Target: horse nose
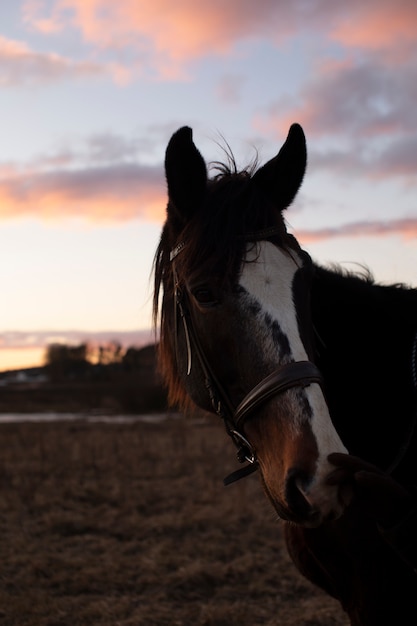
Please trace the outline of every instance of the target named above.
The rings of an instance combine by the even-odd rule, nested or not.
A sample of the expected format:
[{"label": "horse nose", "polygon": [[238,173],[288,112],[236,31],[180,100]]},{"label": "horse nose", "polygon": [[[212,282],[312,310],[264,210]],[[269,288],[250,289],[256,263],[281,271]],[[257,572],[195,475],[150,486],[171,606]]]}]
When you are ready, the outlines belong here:
[{"label": "horse nose", "polygon": [[286,480],[285,491],[285,495],[288,508],[297,518],[304,519],[311,518],[314,513],[310,503],[309,503],[304,494],[306,491],[311,480],[303,469],[294,467],[288,471]]}]

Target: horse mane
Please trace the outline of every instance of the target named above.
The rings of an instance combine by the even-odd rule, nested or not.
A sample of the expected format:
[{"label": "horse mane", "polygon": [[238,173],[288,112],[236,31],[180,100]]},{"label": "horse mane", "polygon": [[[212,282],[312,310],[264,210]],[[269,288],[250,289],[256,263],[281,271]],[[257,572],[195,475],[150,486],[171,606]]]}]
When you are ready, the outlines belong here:
[{"label": "horse mane", "polygon": [[358,268],[354,270],[343,267],[340,263],[329,263],[325,267],[315,264],[316,270],[326,275],[330,283],[329,275],[333,277],[333,281],[339,282],[341,279],[345,284],[349,283],[353,285],[357,285],[362,291],[365,287],[368,291],[371,286],[374,292],[381,290],[386,294],[389,294],[390,298],[395,297],[395,293],[399,294],[401,298],[409,297],[411,302],[416,303],[417,296],[415,287],[404,282],[388,283],[382,283],[376,280],[372,270],[366,265],[359,263],[354,263]]}]

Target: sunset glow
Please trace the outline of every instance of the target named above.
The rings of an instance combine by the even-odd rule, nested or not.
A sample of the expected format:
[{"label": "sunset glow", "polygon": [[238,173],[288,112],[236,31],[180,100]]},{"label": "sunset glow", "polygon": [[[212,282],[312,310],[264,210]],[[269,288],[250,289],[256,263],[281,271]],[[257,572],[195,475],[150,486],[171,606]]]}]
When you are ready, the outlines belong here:
[{"label": "sunset glow", "polygon": [[0,348],[0,371],[29,368],[45,364],[44,363],[45,348],[29,348],[21,349],[17,348],[3,349]]}]

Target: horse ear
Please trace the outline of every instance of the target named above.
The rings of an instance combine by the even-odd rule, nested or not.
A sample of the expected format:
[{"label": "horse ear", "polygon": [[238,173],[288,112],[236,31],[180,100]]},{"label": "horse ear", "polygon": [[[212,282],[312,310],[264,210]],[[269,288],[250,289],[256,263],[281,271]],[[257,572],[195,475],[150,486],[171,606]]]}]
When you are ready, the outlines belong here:
[{"label": "horse ear", "polygon": [[287,208],[291,203],[300,187],[304,176],[307,160],[306,140],[303,130],[299,124],[292,124],[285,142],[277,155],[255,173],[253,180],[257,185],[262,187],[269,195],[280,210]]},{"label": "horse ear", "polygon": [[192,129],[188,127],[181,127],[171,138],[167,147],[165,159],[165,170],[168,189],[168,216],[172,211],[175,217],[180,219],[181,223],[187,223],[201,201],[207,184],[207,171],[205,161],[195,146],[192,140]]}]

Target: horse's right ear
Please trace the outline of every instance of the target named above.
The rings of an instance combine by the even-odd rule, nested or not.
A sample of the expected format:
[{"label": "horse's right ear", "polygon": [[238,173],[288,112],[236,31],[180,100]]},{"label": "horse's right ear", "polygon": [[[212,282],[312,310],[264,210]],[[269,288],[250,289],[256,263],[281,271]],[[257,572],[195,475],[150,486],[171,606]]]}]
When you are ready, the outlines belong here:
[{"label": "horse's right ear", "polygon": [[165,170],[168,189],[168,217],[172,216],[178,219],[184,224],[189,220],[201,202],[207,183],[207,168],[204,160],[192,141],[192,129],[188,127],[181,127],[171,138],[167,147],[165,159]]}]

